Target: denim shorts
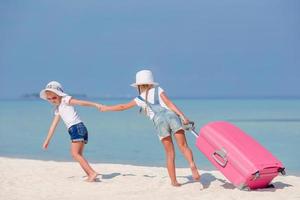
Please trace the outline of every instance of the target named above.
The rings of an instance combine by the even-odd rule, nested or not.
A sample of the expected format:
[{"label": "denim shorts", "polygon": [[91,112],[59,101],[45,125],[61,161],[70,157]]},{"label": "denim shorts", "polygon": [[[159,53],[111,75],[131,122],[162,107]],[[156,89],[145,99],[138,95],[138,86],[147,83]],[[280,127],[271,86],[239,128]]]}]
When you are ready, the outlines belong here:
[{"label": "denim shorts", "polygon": [[170,136],[171,134],[175,134],[177,131],[182,130],[183,130],[183,127],[180,119],[175,113],[171,111],[166,109],[166,110],[160,112],[156,114],[155,115],[153,119],[154,125],[156,129],[159,139],[161,140],[166,137]]},{"label": "denim shorts", "polygon": [[83,123],[81,121],[80,123],[73,125],[68,129],[68,131],[70,135],[71,141],[74,142],[84,142],[86,145],[88,141],[88,133],[87,129]]}]

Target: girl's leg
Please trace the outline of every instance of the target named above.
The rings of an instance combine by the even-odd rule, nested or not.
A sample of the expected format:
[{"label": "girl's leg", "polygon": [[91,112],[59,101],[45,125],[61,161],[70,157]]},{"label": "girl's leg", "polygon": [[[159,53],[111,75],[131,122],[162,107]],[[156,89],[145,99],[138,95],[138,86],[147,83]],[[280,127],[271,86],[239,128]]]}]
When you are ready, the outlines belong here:
[{"label": "girl's leg", "polygon": [[[78,151],[78,154],[84,158],[83,155],[83,151],[85,146],[84,142],[82,146],[81,144]],[[86,172],[87,176],[89,174],[88,170],[87,172],[85,168],[82,169]],[[81,143],[83,142],[78,142]]]},{"label": "girl's leg", "polygon": [[180,130],[175,133],[175,135],[176,141],[179,147],[180,151],[181,151],[188,162],[192,172],[192,177],[193,175],[194,180],[198,180],[200,179],[200,175],[199,174],[195,163],[193,159],[193,155],[191,150],[188,146],[186,139],[185,134],[183,130]]},{"label": "girl's leg", "polygon": [[171,180],[171,184],[174,186],[178,186],[182,185],[178,183],[176,178],[175,165],[175,153],[173,144],[171,136],[169,136],[167,137],[162,139],[162,143],[165,149],[166,154],[167,166],[168,173]]},{"label": "girl's leg", "polygon": [[81,166],[88,176],[88,177],[87,181],[91,181],[89,182],[95,181],[96,177],[97,177],[97,173],[93,170],[89,164],[85,159],[82,154],[84,147],[85,144],[82,142],[72,142],[71,145],[71,152],[72,156],[75,160],[79,162],[80,166]]}]

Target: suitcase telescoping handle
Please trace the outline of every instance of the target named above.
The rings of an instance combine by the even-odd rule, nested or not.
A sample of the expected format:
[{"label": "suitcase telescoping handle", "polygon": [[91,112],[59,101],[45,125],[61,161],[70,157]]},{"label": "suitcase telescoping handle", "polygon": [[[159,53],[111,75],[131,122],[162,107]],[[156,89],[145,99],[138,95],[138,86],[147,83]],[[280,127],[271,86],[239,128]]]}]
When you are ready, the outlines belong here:
[{"label": "suitcase telescoping handle", "polygon": [[192,135],[193,134],[197,139],[199,135],[198,134],[195,130],[195,125],[194,127],[195,123],[192,121],[190,121],[189,124],[185,125],[185,130],[191,131]]}]

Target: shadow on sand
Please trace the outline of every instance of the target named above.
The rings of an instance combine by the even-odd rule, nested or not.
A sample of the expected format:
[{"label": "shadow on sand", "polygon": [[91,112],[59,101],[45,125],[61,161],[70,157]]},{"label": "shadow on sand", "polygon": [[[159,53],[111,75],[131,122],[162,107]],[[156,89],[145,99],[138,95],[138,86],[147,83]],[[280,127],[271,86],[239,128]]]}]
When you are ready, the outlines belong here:
[{"label": "shadow on sand", "polygon": [[[237,188],[231,183],[224,179],[217,178],[213,175],[210,173],[203,173],[205,174],[201,174],[201,178],[200,182],[203,186],[203,189],[206,189],[210,187],[211,183],[215,181],[219,181],[222,183],[221,187],[228,190],[233,190]],[[292,187],[293,185],[281,182],[273,182],[271,183],[273,187],[266,188],[248,191],[249,192],[274,192],[277,190],[283,189],[287,187]],[[192,176],[185,176],[183,177],[188,179],[189,180],[181,185],[183,185],[197,182],[193,180]],[[246,189],[245,191],[247,191]]]},{"label": "shadow on sand", "polygon": [[116,173],[113,173],[109,174],[98,174],[102,176],[101,178],[104,179],[112,179],[118,176],[137,176],[134,174],[126,174]]}]

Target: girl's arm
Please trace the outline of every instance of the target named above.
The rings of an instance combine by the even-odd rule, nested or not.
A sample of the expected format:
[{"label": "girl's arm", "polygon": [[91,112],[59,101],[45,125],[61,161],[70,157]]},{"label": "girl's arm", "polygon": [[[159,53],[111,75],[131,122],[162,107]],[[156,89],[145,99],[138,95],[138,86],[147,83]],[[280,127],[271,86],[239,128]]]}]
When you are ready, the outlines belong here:
[{"label": "girl's arm", "polygon": [[135,101],[133,100],[129,102],[124,104],[119,104],[110,106],[102,105],[101,106],[101,111],[105,112],[106,111],[123,111],[131,108],[137,105]]},{"label": "girl's arm", "polygon": [[72,98],[71,98],[69,102],[70,105],[77,105],[84,106],[95,107],[99,110],[100,110],[101,104],[95,102],[80,100]]},{"label": "girl's arm", "polygon": [[184,124],[188,124],[189,123],[189,119],[184,115],[182,111],[178,108],[177,107],[167,96],[165,93],[166,92],[162,92],[160,95],[161,98],[168,107],[169,108],[173,111],[183,120]]},{"label": "girl's arm", "polygon": [[48,134],[43,144],[43,149],[47,149],[50,141],[58,124],[58,123],[60,120],[60,115],[55,115],[54,119],[53,119],[52,123],[48,132]]}]

